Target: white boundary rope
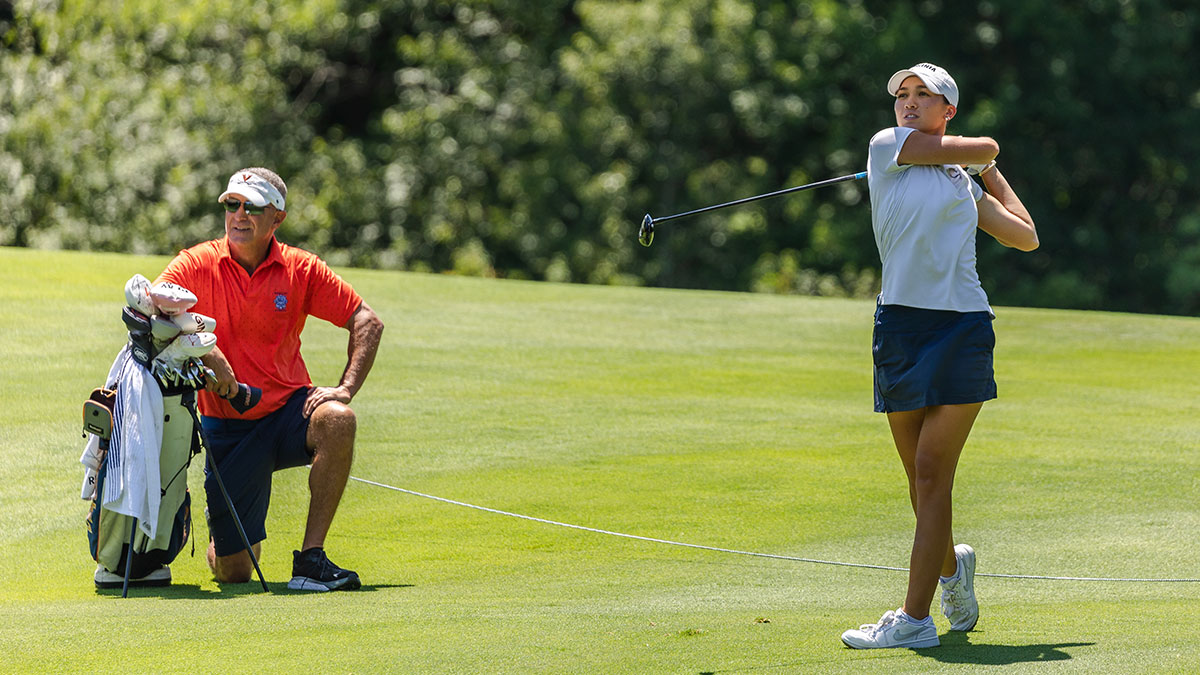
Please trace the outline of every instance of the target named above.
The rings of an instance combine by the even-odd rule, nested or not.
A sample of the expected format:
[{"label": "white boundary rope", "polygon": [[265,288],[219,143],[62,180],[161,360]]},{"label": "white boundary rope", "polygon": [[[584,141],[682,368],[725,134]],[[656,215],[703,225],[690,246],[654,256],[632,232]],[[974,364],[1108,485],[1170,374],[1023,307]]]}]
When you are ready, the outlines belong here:
[{"label": "white boundary rope", "polygon": [[[350,476],[350,480],[439,502],[485,512],[566,528],[653,543],[731,554],[825,565],[870,569],[907,572],[908,568],[859,563],[842,562],[747,551],[687,543],[617,532],[556,521],[500,510],[422,493],[361,478]],[[1109,582],[1177,583],[1200,582],[1200,578],[1128,578],[1055,576],[989,573],[976,573],[977,577],[1005,578],[1010,579],[1068,581]]]}]

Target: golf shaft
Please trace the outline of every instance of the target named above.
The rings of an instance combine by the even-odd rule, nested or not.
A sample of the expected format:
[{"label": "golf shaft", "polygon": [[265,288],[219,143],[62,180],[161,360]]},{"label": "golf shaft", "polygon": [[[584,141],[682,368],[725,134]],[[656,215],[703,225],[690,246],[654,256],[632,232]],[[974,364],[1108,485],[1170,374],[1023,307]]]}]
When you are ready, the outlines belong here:
[{"label": "golf shaft", "polygon": [[777,191],[710,206],[682,213],[655,218],[651,219],[655,223],[691,216],[715,210],[739,205],[791,193],[825,186],[847,181],[861,179],[867,176],[866,171],[784,189]]}]

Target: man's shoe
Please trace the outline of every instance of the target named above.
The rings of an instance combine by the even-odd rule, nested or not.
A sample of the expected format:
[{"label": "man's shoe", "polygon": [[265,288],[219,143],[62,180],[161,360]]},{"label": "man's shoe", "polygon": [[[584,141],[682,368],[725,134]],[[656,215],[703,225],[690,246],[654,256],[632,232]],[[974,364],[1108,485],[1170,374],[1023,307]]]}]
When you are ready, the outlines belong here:
[{"label": "man's shoe", "polygon": [[935,626],[928,616],[923,622],[915,622],[905,616],[901,616],[903,610],[887,611],[877,624],[864,624],[858,629],[849,630],[843,633],[841,639],[849,647],[857,649],[886,648],[922,648],[939,646],[940,643]]},{"label": "man's shoe", "polygon": [[942,584],[941,607],[944,614],[951,623],[951,630],[962,631],[970,631],[975,627],[979,616],[979,609],[974,590],[974,578],[976,563],[976,554],[968,544],[958,544],[954,549],[958,567],[955,580]]},{"label": "man's shoe", "polygon": [[[165,565],[139,578],[131,578],[128,584],[132,587],[148,587],[169,586],[171,582],[171,575],[169,567]],[[121,588],[124,584],[124,576],[109,571],[98,563],[94,576],[95,586],[100,589]]]},{"label": "man's shoe", "polygon": [[335,590],[353,590],[362,587],[358,575],[353,571],[342,569],[329,560],[322,548],[317,547],[302,552],[294,550],[293,577],[288,584],[288,589],[315,591],[321,592]]}]

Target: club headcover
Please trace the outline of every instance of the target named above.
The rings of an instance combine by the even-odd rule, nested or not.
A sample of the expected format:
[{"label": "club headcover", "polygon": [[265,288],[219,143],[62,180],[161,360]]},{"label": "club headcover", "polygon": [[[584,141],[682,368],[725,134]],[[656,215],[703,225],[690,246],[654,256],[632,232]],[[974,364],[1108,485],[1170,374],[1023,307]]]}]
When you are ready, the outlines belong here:
[{"label": "club headcover", "polygon": [[173,340],[181,333],[181,328],[171,319],[174,317],[167,317],[160,315],[155,315],[151,320],[151,330],[153,341],[160,349]]},{"label": "club headcover", "polygon": [[147,316],[154,314],[155,307],[150,295],[151,282],[140,274],[136,274],[127,281],[124,289],[126,301],[128,306]]},{"label": "club headcover", "polygon": [[196,333],[192,334],[181,334],[168,344],[155,359],[177,370],[189,358],[204,356],[214,348],[216,343],[216,336],[211,333]]},{"label": "club headcover", "polygon": [[216,324],[215,319],[202,314],[191,312],[184,312],[168,318],[177,325],[182,333],[187,334],[203,332],[214,333]]},{"label": "club headcover", "polygon": [[161,282],[150,287],[149,294],[155,306],[164,314],[172,316],[188,310],[197,303],[197,298],[190,290],[169,282]]}]

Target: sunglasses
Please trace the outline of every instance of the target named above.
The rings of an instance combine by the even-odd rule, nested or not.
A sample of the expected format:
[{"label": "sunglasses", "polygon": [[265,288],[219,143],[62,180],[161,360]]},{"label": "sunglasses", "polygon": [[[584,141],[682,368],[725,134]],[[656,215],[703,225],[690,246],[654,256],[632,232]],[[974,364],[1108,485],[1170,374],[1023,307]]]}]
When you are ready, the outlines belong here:
[{"label": "sunglasses", "polygon": [[240,207],[244,207],[245,211],[247,215],[261,215],[265,210],[266,206],[257,206],[248,201],[243,202],[235,199],[226,199],[222,203],[226,211],[230,213],[236,213]]}]

